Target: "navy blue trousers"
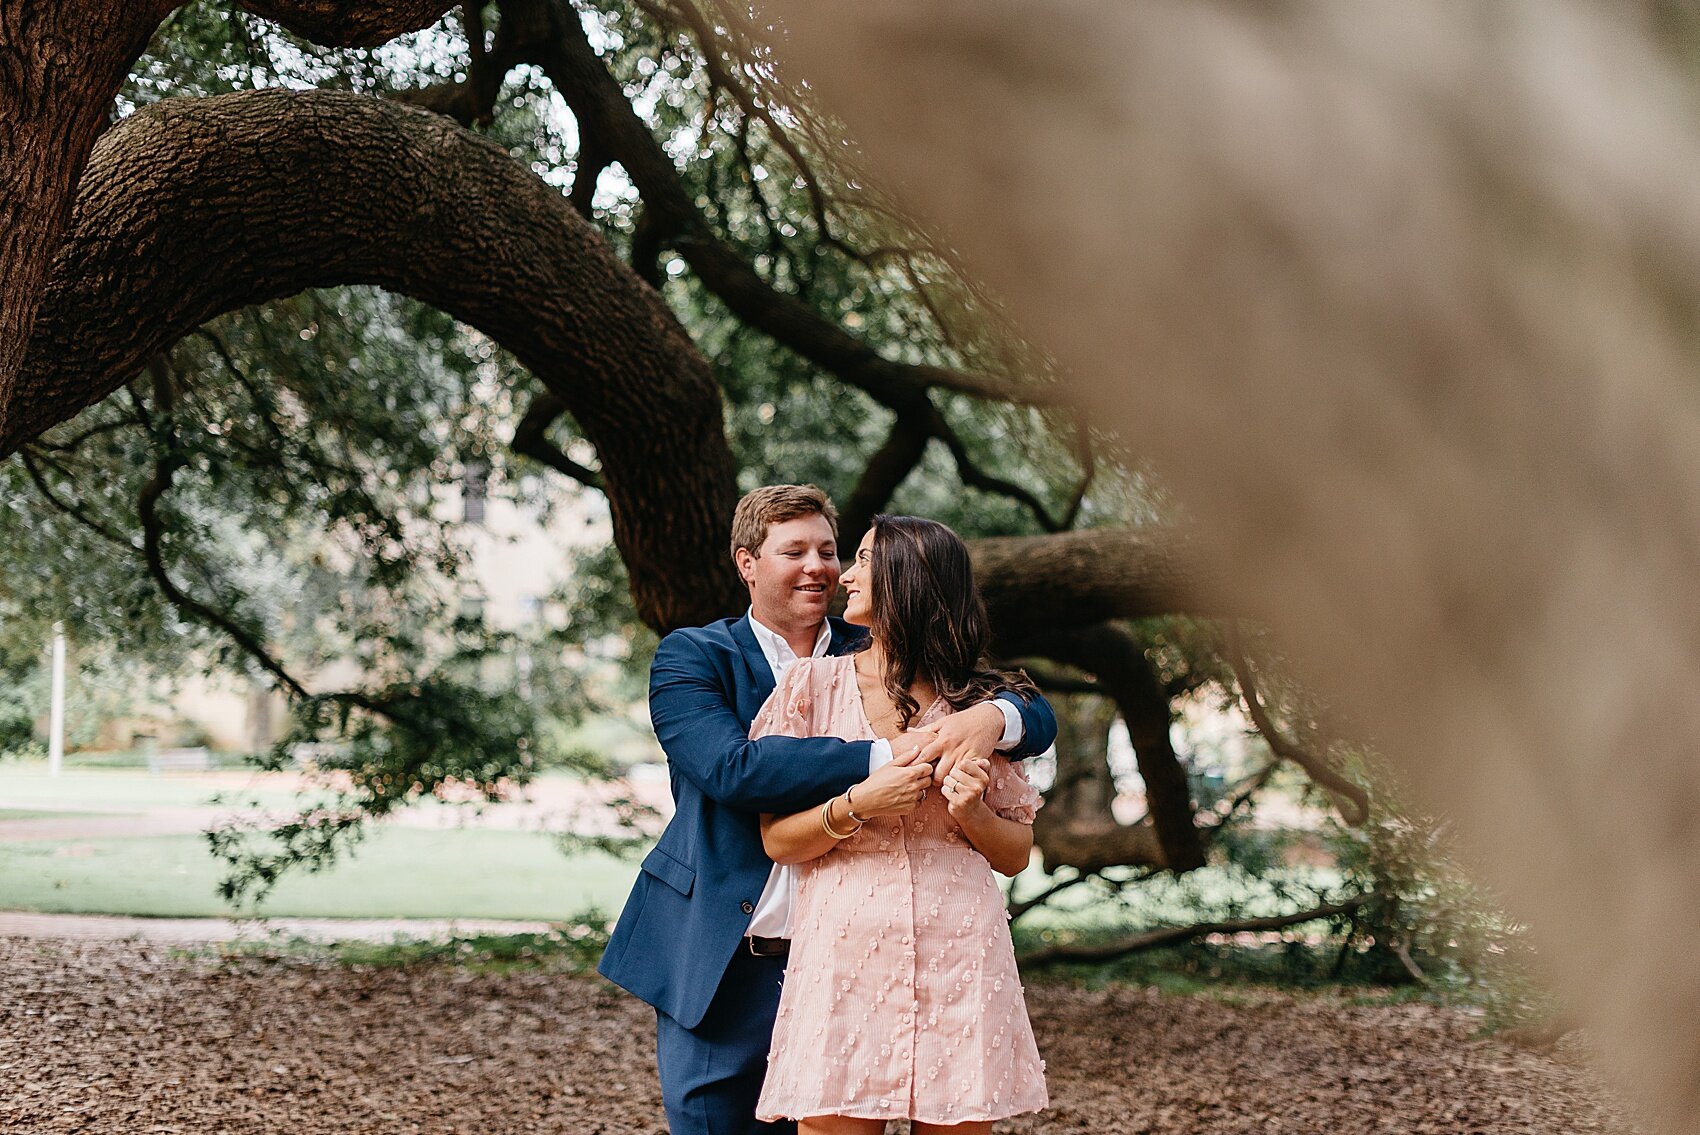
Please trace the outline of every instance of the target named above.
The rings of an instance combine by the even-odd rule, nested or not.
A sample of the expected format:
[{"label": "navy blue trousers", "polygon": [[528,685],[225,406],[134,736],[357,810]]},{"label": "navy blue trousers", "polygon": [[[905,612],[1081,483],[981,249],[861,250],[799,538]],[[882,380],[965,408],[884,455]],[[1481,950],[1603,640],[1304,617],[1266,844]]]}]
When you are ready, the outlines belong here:
[{"label": "navy blue trousers", "polygon": [[764,1077],[786,959],[777,957],[755,957],[741,946],[728,968],[702,1022],[695,1029],[685,1029],[665,1013],[657,1012],[657,1056],[663,1100],[672,1135],[795,1135],[794,1122],[758,1123],[753,1116]]}]

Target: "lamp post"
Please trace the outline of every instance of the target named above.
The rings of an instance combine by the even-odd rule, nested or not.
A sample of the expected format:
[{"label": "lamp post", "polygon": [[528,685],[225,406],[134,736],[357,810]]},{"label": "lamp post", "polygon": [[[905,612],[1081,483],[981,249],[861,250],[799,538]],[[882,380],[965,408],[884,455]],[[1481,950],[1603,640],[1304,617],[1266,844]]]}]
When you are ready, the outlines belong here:
[{"label": "lamp post", "polygon": [[63,762],[65,640],[62,622],[56,622],[53,629],[51,694],[49,736],[49,771],[51,776],[59,776]]}]

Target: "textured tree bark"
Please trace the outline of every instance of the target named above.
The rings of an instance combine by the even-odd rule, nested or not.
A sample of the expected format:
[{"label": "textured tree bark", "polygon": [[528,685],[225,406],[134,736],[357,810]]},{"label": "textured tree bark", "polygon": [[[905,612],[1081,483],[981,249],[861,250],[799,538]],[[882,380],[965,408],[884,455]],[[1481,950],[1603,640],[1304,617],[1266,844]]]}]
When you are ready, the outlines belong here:
[{"label": "textured tree bark", "polygon": [[89,150],[106,124],[110,107],[131,63],[141,54],[154,27],[172,5],[168,3],[88,0],[72,6],[53,0],[7,0],[0,8],[0,217],[0,432],[4,423],[48,275]]},{"label": "textured tree bark", "polygon": [[[51,265],[74,200],[77,184],[98,135],[106,127],[116,92],[162,18],[178,5],[172,0],[8,0],[0,9],[0,198],[0,438],[10,435],[9,411]],[[342,46],[371,46],[432,23],[452,5],[435,0],[389,0],[373,4],[346,0],[254,0],[243,5],[321,43]]]},{"label": "textured tree bark", "polygon": [[424,110],[345,93],[268,91],[162,102],[109,130],[95,150],[0,440],[0,455],[114,390],[154,354],[218,313],[321,286],[371,283],[436,305],[507,346],[569,408],[600,455],[615,534],[642,618],[657,629],[708,621],[740,606],[743,592],[722,551],[735,493],[731,455],[724,439],[720,393],[704,360],[655,292],[641,283],[562,197],[497,147]]},{"label": "textured tree bark", "polygon": [[379,45],[402,34],[428,27],[455,5],[441,0],[278,0],[240,0],[242,8],[277,22],[314,42],[329,46],[370,47]]},{"label": "textured tree bark", "polygon": [[974,570],[997,632],[997,653],[1009,657],[1027,652],[1026,641],[1032,636],[1117,618],[1138,618],[1181,611],[1210,615],[1214,576],[1204,568],[1191,533],[1176,528],[1092,529],[1042,536],[983,539],[970,542]]}]

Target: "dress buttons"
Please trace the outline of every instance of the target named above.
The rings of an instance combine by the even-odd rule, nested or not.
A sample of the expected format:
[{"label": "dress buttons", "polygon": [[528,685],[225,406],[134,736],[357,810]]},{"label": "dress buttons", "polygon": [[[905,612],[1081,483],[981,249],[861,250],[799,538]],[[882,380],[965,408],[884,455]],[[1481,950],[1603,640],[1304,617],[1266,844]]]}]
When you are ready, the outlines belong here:
[{"label": "dress buttons", "polygon": [[754,904],[749,901],[745,901],[740,904],[741,911],[746,914],[751,914],[754,910]]}]

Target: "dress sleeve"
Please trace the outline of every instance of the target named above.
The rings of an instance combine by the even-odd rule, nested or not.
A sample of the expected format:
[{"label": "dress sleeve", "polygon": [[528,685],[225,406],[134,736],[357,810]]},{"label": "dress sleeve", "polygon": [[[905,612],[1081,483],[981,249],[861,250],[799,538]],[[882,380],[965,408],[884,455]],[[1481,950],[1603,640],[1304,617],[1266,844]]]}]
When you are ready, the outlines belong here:
[{"label": "dress sleeve", "polygon": [[993,754],[990,769],[990,784],[986,793],[986,802],[996,814],[1003,818],[1030,825],[1034,822],[1038,808],[1043,805],[1042,795],[1031,784],[1021,763],[1011,762],[1000,754]]},{"label": "dress sleeve", "polygon": [[798,659],[791,665],[778,685],[763,705],[752,723],[749,736],[752,740],[767,736],[808,737],[820,734],[813,726],[816,696],[814,672],[815,659]]}]

